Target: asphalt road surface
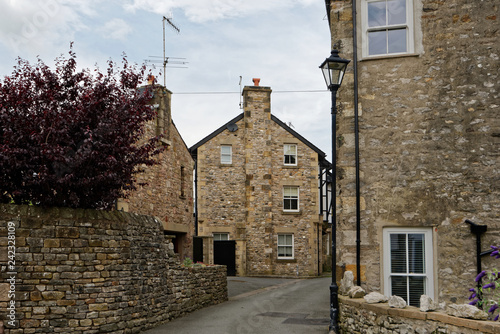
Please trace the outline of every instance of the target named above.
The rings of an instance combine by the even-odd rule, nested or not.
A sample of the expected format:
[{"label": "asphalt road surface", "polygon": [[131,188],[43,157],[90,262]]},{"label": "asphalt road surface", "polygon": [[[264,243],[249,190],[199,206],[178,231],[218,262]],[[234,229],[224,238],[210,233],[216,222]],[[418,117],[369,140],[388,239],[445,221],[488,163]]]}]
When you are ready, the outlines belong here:
[{"label": "asphalt road surface", "polygon": [[329,317],[329,289],[331,278],[327,277],[310,279],[282,279],[232,277],[228,279],[228,289],[229,301],[199,310],[150,330],[143,332],[149,334],[164,334],[168,333],[191,334],[245,334],[249,333],[270,334],[328,333]]}]

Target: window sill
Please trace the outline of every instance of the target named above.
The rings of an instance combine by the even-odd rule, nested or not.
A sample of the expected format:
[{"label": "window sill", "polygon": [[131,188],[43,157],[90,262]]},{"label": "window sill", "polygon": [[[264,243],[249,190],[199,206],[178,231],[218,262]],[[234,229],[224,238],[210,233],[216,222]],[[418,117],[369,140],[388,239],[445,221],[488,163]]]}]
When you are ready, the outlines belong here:
[{"label": "window sill", "polygon": [[367,56],[360,59],[360,61],[378,60],[385,59],[397,58],[410,57],[417,57],[421,55],[417,53],[407,53],[405,54],[391,54],[372,56]]},{"label": "window sill", "polygon": [[221,163],[220,162],[219,167],[233,167],[233,166],[232,162],[231,164],[225,164]]},{"label": "window sill", "polygon": [[278,258],[276,261],[276,263],[297,263],[297,259],[282,259]]},{"label": "window sill", "polygon": [[283,168],[286,169],[297,169],[299,168],[298,165],[283,165]]},{"label": "window sill", "polygon": [[303,213],[300,211],[282,211],[282,214],[285,215],[300,215]]}]

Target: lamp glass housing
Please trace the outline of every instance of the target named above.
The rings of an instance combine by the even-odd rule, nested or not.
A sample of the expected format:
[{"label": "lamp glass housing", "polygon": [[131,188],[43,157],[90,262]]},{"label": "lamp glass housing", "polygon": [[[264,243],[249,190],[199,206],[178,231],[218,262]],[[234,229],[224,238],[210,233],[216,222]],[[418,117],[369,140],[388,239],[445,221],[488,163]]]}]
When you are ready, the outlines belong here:
[{"label": "lamp glass housing", "polygon": [[347,65],[349,64],[350,60],[344,59],[338,56],[338,50],[334,49],[331,53],[331,56],[324,61],[320,66],[322,70],[325,81],[328,88],[334,87],[338,87],[341,85]]}]

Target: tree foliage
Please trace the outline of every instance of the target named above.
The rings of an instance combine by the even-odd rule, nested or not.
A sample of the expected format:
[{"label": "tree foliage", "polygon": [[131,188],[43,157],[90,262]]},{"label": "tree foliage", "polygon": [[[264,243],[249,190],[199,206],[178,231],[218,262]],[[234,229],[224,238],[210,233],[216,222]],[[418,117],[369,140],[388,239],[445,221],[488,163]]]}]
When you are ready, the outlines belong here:
[{"label": "tree foliage", "polygon": [[158,138],[144,139],[145,123],[155,117],[155,112],[148,104],[150,97],[148,90],[138,88],[145,76],[145,68],[129,64],[124,55],[120,69],[115,62],[109,61],[105,74],[98,70],[77,70],[75,53],[70,49],[68,58],[62,56],[56,59],[55,71],[50,69],[40,58],[35,65],[19,58],[12,74],[0,82],[0,202],[13,202],[19,204],[31,203],[35,205],[106,209],[112,208],[117,198],[126,196],[127,192],[135,189],[135,174],[141,171],[140,167],[154,164],[154,155],[162,150],[156,145]]}]

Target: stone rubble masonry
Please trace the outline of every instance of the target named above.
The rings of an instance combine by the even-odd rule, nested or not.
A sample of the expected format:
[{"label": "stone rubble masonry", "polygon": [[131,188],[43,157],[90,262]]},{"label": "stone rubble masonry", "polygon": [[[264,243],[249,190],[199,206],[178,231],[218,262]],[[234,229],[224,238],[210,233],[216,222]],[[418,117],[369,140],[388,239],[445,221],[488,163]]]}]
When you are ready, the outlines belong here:
[{"label": "stone rubble masonry", "polygon": [[[164,235],[162,224],[155,217],[117,211],[78,210],[63,208],[45,208],[1,204],[0,209],[0,321],[10,334],[55,332],[66,333],[138,333],[208,305],[217,304],[227,300],[226,266],[212,266],[196,268],[185,268],[180,265],[178,256],[174,254],[171,238]],[[14,328],[7,323],[8,284],[7,249],[7,224],[10,220],[16,223],[15,285],[16,317]]]},{"label": "stone rubble masonry", "polygon": [[339,296],[340,310],[339,315],[340,319],[339,323],[342,333],[371,333],[375,334],[404,333],[411,334],[434,333],[453,334],[457,333],[464,334],[489,333],[500,334],[500,323],[491,321],[483,321],[454,317],[441,312],[422,312],[416,307],[408,306],[403,309],[391,308],[387,303],[381,304],[368,304],[362,299],[353,299],[343,296]]},{"label": "stone rubble masonry", "polygon": [[[500,240],[500,57],[498,0],[471,1],[467,0],[414,0],[416,31],[421,31],[421,38],[416,40],[420,48],[415,55],[358,60],[361,210],[361,265],[366,266],[362,286],[369,292],[383,290],[382,276],[383,228],[392,226],[433,228],[435,296],[431,296],[436,302],[463,303],[467,301],[468,289],[473,286],[476,273],[475,239],[465,218],[489,228],[482,236],[483,251]],[[341,177],[338,181],[338,234],[339,264],[341,268],[356,264],[356,244],[355,239],[356,215],[354,209],[355,185],[353,66],[352,60],[337,96],[340,107],[338,118],[338,170]],[[340,57],[353,60],[352,1],[341,1],[331,1],[331,26],[332,44],[340,42]],[[358,56],[362,55],[361,6],[358,0]],[[494,268],[497,264],[487,255],[483,260],[483,269]]]},{"label": "stone rubble masonry", "polygon": [[[128,198],[119,200],[118,209],[157,217],[162,223],[166,232],[177,237],[178,252],[182,260],[186,257],[192,257],[192,239],[194,235],[193,200],[193,176],[194,162],[188,149],[171,118],[171,92],[158,85],[154,90],[154,96],[150,104],[155,106],[158,114],[154,120],[146,124],[145,138],[150,138],[162,134],[161,145],[166,145],[166,150],[157,157],[158,165],[145,167],[142,173],[137,174],[137,190],[129,194]],[[147,184],[141,187],[141,183]]]},{"label": "stone rubble masonry", "polygon": [[[232,132],[226,129],[204,143],[197,148],[199,228],[199,234],[207,236],[217,233],[229,233],[229,238],[236,241],[236,275],[303,276],[317,275],[323,264],[322,254],[318,257],[318,248],[322,250],[322,221],[319,215],[318,164],[318,153],[306,145],[272,119],[270,107],[271,88],[261,86],[246,86],[243,91],[244,113],[236,124],[238,129]],[[294,259],[286,260],[277,259],[277,233],[294,233]],[[283,212],[283,186],[298,186],[300,211],[296,213]],[[284,144],[297,144],[298,166],[283,166],[283,148]],[[220,163],[221,145],[232,145],[232,164],[224,165]]]}]

